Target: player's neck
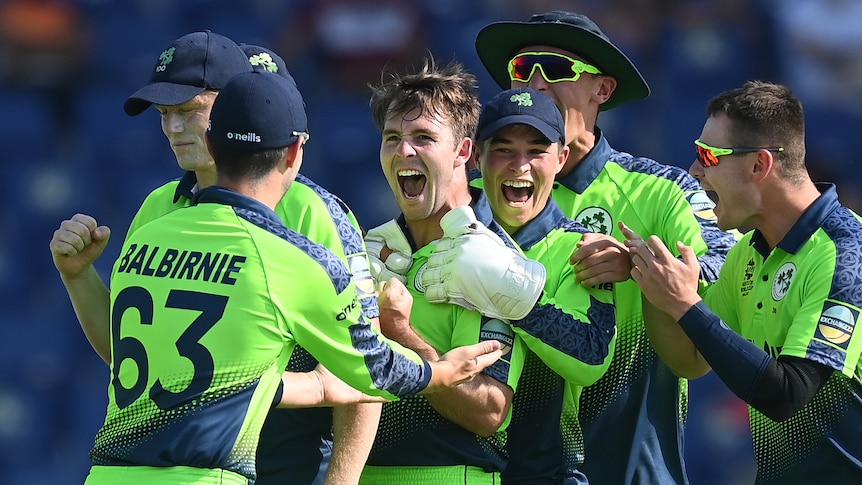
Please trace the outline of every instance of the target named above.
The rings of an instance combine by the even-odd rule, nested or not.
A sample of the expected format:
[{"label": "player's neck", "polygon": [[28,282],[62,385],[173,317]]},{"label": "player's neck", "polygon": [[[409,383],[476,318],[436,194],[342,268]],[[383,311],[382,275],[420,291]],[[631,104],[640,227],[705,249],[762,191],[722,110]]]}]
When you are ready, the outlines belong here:
[{"label": "player's neck", "polygon": [[595,145],[596,141],[596,137],[593,132],[586,130],[582,130],[578,134],[569,144],[570,152],[566,162],[561,170],[557,175],[558,179],[567,175],[572,172],[575,168],[589,153]]},{"label": "player's neck", "polygon": [[760,219],[755,226],[759,229],[771,248],[775,248],[799,220],[805,212],[821,194],[810,179],[801,184],[786,184],[781,187],[766,191],[763,197],[763,208]]}]

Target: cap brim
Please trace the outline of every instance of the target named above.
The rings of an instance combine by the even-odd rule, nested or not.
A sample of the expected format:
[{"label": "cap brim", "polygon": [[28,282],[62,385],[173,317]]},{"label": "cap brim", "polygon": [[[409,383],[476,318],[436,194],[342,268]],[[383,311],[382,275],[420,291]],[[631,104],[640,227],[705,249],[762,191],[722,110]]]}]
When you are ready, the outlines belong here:
[{"label": "cap brim", "polygon": [[559,141],[566,135],[560,133],[549,124],[533,116],[527,115],[519,114],[513,115],[505,116],[484,127],[479,131],[478,136],[479,141],[483,141],[489,138],[496,132],[504,127],[515,124],[522,124],[530,126],[536,129],[552,143]]},{"label": "cap brim", "polygon": [[647,97],[650,92],[648,85],[630,59],[612,44],[588,30],[562,23],[516,22],[497,22],[484,27],[477,36],[476,41],[477,54],[490,75],[501,88],[509,89],[511,84],[508,72],[508,62],[522,47],[530,45],[546,45],[558,47],[582,56],[601,70],[603,74],[613,76],[617,81],[617,87],[609,99],[601,106],[601,110],[605,110]]},{"label": "cap brim", "polygon": [[132,116],[136,116],[144,111],[152,104],[171,106],[181,104],[193,98],[204,91],[204,87],[195,86],[162,82],[149,84],[140,89],[129,97],[124,104],[124,110],[127,115]]}]

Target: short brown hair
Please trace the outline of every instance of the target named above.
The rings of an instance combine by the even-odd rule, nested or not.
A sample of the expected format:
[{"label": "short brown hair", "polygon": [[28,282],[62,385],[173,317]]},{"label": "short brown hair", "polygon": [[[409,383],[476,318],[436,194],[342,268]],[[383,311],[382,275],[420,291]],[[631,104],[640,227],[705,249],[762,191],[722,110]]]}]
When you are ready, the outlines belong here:
[{"label": "short brown hair", "polygon": [[467,71],[462,64],[453,61],[439,68],[430,56],[425,59],[423,66],[418,72],[410,73],[384,72],[384,79],[379,85],[370,86],[373,92],[370,102],[375,126],[382,132],[386,119],[396,114],[405,114],[418,109],[420,116],[427,113],[442,117],[448,121],[457,143],[465,137],[473,137],[481,108],[477,93],[477,81],[474,75]]},{"label": "short brown hair", "polygon": [[721,93],[710,100],[707,106],[707,116],[724,113],[732,121],[731,134],[733,146],[750,147],[784,147],[783,152],[776,153],[780,169],[784,175],[795,178],[805,173],[805,136],[804,115],[802,105],[789,88],[783,85],[760,81],[748,81],[743,86]]}]

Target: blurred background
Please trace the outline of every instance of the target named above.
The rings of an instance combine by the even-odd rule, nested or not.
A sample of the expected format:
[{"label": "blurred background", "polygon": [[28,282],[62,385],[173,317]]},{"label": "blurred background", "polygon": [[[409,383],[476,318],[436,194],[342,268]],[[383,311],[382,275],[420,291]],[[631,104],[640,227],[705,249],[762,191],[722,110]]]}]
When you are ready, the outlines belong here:
[{"label": "blurred background", "polygon": [[[146,82],[158,55],[174,39],[194,30],[209,29],[238,41],[269,46],[284,57],[306,100],[311,136],[302,172],[347,201],[367,229],[397,215],[397,208],[378,167],[379,136],[371,121],[366,83],[379,81],[382,65],[416,65],[428,51],[439,61],[458,59],[477,75],[483,102],[499,90],[482,67],[473,47],[479,29],[496,20],[526,20],[532,14],[561,8],[586,13],[635,61],[653,90],[648,99],[601,114],[599,124],[615,148],[687,168],[693,159],[692,141],[700,134],[706,101],[713,95],[754,78],[789,84],[805,104],[808,130],[808,163],[815,180],[836,180],[842,201],[859,212],[862,177],[855,142],[860,132],[862,97],[862,0],[101,0],[0,0],[0,168],[0,225],[8,229],[0,235],[0,405],[0,484],[81,484],[89,467],[88,452],[105,412],[108,369],[83,338],[47,246],[60,221],[81,211],[112,227],[114,237],[97,266],[106,279],[134,211],[150,190],[181,174],[160,129],[155,109],[131,119],[122,112],[123,100]],[[687,441],[687,465],[693,485],[751,483],[754,468],[745,407],[712,375],[692,382]]]}]

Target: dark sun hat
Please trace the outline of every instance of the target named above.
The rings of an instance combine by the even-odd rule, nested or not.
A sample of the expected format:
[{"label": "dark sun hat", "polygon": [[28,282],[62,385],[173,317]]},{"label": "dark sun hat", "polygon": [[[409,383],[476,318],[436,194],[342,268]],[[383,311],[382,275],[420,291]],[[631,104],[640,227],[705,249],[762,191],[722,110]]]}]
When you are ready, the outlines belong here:
[{"label": "dark sun hat", "polygon": [[647,97],[651,92],[645,80],[629,58],[613,44],[594,22],[585,15],[564,11],[554,11],[533,15],[528,22],[497,22],[484,27],[476,37],[476,51],[488,72],[501,88],[508,89],[511,85],[508,70],[508,62],[523,47],[531,45],[547,45],[564,49],[583,57],[601,70],[603,74],[614,77],[618,84],[613,93],[600,109],[606,110]]}]

